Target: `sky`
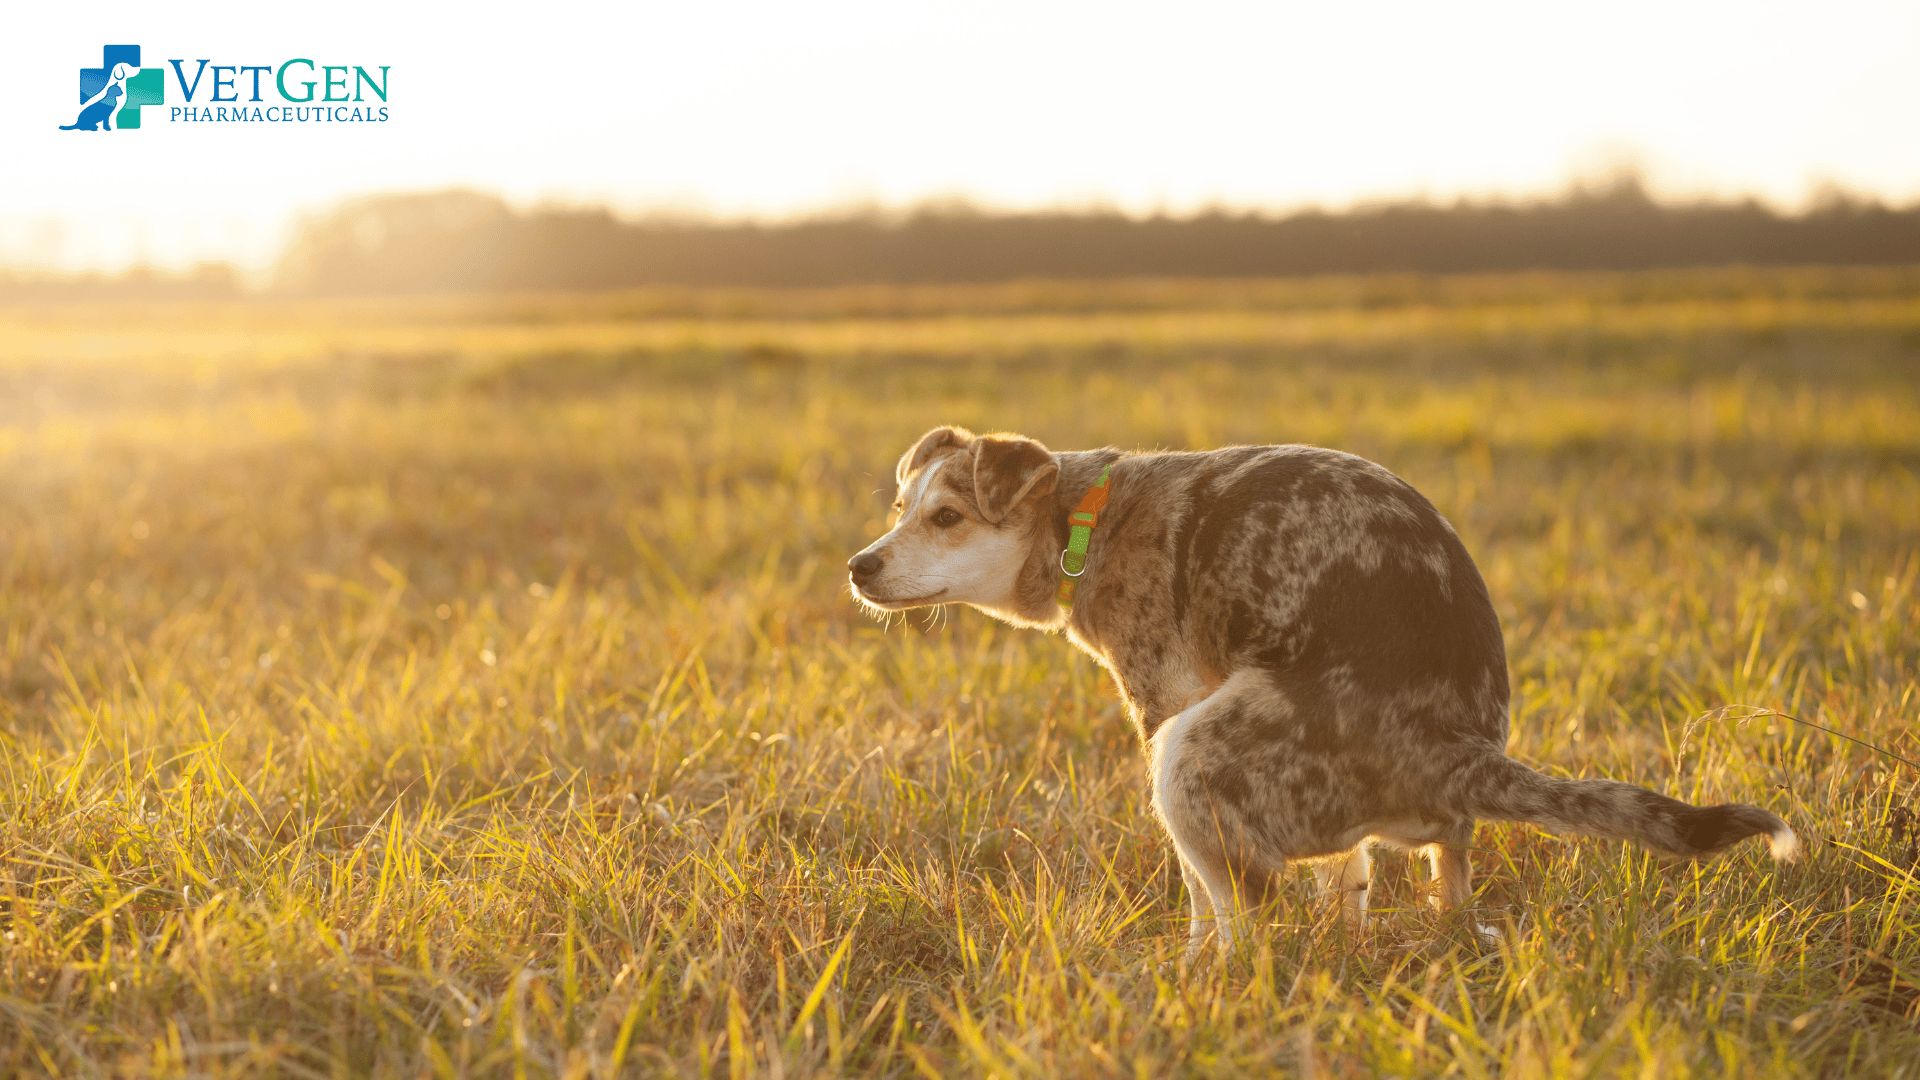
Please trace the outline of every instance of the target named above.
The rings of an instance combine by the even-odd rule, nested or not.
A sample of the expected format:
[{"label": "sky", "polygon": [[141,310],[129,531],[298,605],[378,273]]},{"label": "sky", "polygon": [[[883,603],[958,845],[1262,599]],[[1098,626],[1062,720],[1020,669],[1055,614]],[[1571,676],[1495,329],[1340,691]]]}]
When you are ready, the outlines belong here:
[{"label": "sky", "polygon": [[[895,206],[952,195],[1007,208],[1101,204],[1141,213],[1224,205],[1284,210],[1414,196],[1542,195],[1624,160],[1637,161],[1663,193],[1753,194],[1792,207],[1829,182],[1904,203],[1920,196],[1920,3],[1853,0],[1804,3],[1497,3],[955,2],[629,2],[460,5],[340,0],[326,4],[92,2],[13,5],[0,32],[9,53],[0,81],[0,266],[71,270],[226,259],[256,270],[269,264],[293,219],[356,193],[465,186],[498,192],[517,204],[598,202],[629,212],[666,208],[766,219],[859,202]],[[147,106],[139,131],[60,131],[79,113],[78,75],[109,44],[140,44],[143,63],[279,64],[290,58],[391,69],[385,124],[185,124]],[[167,104],[182,104],[168,71]]]}]

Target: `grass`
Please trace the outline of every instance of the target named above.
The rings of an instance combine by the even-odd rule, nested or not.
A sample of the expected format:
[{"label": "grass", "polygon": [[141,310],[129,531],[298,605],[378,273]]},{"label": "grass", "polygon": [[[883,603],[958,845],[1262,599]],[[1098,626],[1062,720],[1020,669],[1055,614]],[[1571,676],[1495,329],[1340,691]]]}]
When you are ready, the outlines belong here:
[{"label": "grass", "polygon": [[[0,1060],[9,1072],[118,1075],[1115,1074],[1920,1074],[1920,774],[1850,743],[1773,718],[1687,726],[1730,702],[1785,711],[1920,759],[1920,272],[1807,272],[1090,285],[172,307],[0,312]],[[878,627],[846,601],[841,561],[882,527],[893,457],[936,421],[1025,431],[1060,447],[1314,441],[1373,456],[1420,486],[1455,521],[1490,582],[1513,655],[1515,754],[1558,772],[1626,777],[1693,800],[1753,800],[1785,814],[1811,843],[1807,861],[1776,869],[1757,846],[1703,866],[1666,864],[1627,847],[1483,826],[1474,860],[1494,947],[1421,908],[1405,860],[1382,858],[1376,923],[1354,935],[1297,887],[1241,956],[1179,967],[1185,900],[1148,806],[1141,755],[1103,675],[1061,640],[1006,629],[970,612]]]}]

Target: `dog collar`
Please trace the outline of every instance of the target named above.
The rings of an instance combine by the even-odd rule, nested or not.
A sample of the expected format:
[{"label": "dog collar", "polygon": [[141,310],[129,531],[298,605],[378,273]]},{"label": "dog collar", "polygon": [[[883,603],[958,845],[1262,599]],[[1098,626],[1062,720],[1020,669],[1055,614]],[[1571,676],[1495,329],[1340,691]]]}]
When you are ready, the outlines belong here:
[{"label": "dog collar", "polygon": [[1103,468],[1095,482],[1085,493],[1069,517],[1069,540],[1061,555],[1060,565],[1062,575],[1058,595],[1058,603],[1064,609],[1071,610],[1077,579],[1085,573],[1088,549],[1093,529],[1097,525],[1099,514],[1107,503],[1110,491],[1108,484],[1111,465]]}]

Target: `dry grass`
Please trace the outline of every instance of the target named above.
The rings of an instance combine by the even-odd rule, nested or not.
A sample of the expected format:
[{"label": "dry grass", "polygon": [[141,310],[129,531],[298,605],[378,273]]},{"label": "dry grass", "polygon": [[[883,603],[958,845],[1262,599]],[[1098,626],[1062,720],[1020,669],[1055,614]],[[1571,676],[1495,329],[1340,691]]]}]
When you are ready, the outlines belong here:
[{"label": "dry grass", "polygon": [[[708,294],[0,314],[0,1062],[13,1071],[118,1074],[1220,1074],[1915,1074],[1920,1056],[1919,776],[1840,740],[1769,718],[1681,735],[1691,717],[1733,701],[1787,711],[1920,757],[1920,273],[1808,273]],[[1402,861],[1382,859],[1382,918],[1354,937],[1297,890],[1248,954],[1177,969],[1185,901],[1147,808],[1140,755],[1101,674],[1060,640],[1003,629],[972,613],[881,629],[844,598],[841,561],[880,526],[893,456],[935,421],[1024,430],[1060,446],[1315,441],[1374,456],[1421,486],[1458,525],[1489,579],[1514,655],[1516,753],[1552,769],[1629,777],[1689,798],[1756,800],[1785,814],[1813,844],[1806,863],[1776,870],[1756,847],[1707,866],[1668,866],[1621,846],[1482,828],[1478,908],[1505,931],[1494,949],[1418,907]]]}]

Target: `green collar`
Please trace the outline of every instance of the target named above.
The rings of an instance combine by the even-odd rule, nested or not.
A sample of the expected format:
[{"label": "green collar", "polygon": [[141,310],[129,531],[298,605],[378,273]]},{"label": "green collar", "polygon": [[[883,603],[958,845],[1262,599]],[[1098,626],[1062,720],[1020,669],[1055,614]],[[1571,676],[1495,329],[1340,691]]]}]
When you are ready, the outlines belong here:
[{"label": "green collar", "polygon": [[1062,575],[1058,595],[1058,603],[1064,609],[1071,610],[1077,579],[1085,573],[1089,544],[1100,513],[1107,503],[1110,492],[1109,483],[1111,465],[1104,467],[1095,482],[1086,492],[1068,519],[1069,527],[1069,538],[1060,561]]}]

